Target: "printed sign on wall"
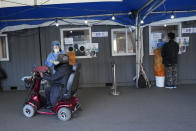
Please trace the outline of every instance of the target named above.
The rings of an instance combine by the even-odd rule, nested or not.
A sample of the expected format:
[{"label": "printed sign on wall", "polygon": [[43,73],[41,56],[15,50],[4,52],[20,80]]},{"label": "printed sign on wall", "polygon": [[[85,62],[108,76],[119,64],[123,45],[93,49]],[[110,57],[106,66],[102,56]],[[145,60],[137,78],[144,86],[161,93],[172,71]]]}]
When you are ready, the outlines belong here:
[{"label": "printed sign on wall", "polygon": [[108,37],[108,32],[92,32],[92,37]]},{"label": "printed sign on wall", "polygon": [[65,45],[66,44],[73,44],[73,38],[69,37],[71,38],[64,38]]},{"label": "printed sign on wall", "polygon": [[189,45],[189,37],[176,37],[176,41],[179,45],[179,54],[182,54],[186,52],[187,45],[188,47]]},{"label": "printed sign on wall", "polygon": [[182,32],[183,34],[186,33],[196,33],[196,27],[192,27],[194,28],[182,28]]},{"label": "printed sign on wall", "polygon": [[152,33],[151,35],[150,48],[149,47],[150,51],[150,55],[153,55],[154,53],[154,49],[158,48],[157,47],[158,42],[159,43],[162,38],[162,33]]},{"label": "printed sign on wall", "polygon": [[99,51],[98,44],[99,43],[87,43],[85,44],[86,50],[86,52],[87,56],[91,56],[95,57],[97,52]]}]

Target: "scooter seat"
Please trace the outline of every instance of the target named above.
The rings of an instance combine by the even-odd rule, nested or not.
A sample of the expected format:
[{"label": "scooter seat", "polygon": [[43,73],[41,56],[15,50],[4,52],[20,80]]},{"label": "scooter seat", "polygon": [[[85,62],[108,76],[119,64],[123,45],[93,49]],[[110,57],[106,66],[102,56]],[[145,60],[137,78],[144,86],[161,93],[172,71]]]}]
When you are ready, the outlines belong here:
[{"label": "scooter seat", "polygon": [[64,99],[69,99],[74,93],[75,95],[76,90],[77,91],[79,80],[79,68],[78,64],[75,64],[72,69],[73,71],[70,75],[68,79],[67,86],[67,91],[63,96]]}]

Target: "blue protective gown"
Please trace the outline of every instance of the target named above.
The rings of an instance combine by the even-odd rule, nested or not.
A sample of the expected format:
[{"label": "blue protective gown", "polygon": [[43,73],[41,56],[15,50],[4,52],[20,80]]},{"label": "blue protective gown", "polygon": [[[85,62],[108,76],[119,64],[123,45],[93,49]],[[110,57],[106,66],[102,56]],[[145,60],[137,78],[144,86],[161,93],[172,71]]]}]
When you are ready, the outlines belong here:
[{"label": "blue protective gown", "polygon": [[65,52],[63,51],[58,52],[60,53],[54,53],[52,50],[51,54],[50,52],[45,62],[45,65],[51,68],[52,70],[53,75],[55,73],[54,66],[55,66],[54,63],[49,62],[52,60],[55,61],[57,61],[58,55],[61,54],[65,54]]}]

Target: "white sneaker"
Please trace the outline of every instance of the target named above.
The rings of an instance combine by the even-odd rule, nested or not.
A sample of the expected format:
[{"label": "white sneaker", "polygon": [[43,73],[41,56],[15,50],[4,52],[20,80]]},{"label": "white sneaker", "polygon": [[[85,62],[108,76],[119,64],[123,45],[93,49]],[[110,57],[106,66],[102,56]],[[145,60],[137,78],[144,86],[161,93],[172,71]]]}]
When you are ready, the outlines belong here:
[{"label": "white sneaker", "polygon": [[176,89],[178,87],[175,86],[172,88]]},{"label": "white sneaker", "polygon": [[165,88],[170,89],[172,89],[174,87],[166,86],[165,87]]}]

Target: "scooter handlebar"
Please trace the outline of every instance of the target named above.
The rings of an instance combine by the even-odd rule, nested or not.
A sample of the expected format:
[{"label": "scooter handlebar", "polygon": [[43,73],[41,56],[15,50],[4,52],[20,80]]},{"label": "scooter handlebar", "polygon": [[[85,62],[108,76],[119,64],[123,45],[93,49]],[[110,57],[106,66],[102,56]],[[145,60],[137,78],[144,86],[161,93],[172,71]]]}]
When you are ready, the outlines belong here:
[{"label": "scooter handlebar", "polygon": [[46,66],[38,66],[33,70],[36,72],[43,72],[44,73],[49,71],[49,68]]}]

